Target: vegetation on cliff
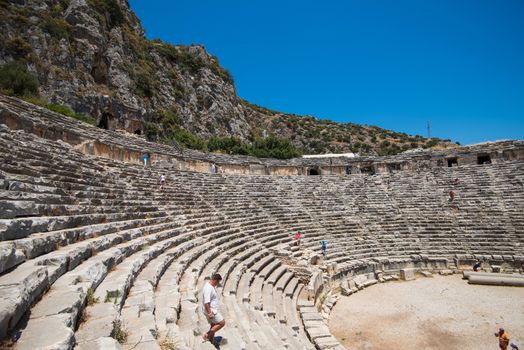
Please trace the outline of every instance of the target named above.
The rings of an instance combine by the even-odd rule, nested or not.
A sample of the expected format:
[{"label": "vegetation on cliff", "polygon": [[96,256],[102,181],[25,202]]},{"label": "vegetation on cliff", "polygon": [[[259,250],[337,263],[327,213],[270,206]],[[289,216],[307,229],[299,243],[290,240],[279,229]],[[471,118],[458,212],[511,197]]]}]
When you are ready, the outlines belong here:
[{"label": "vegetation on cliff", "polygon": [[[292,157],[300,154],[356,152],[365,155],[388,155],[419,147],[450,146],[450,140],[429,139],[391,131],[372,126],[333,122],[312,117],[281,113],[242,100],[236,94],[232,75],[220,65],[217,57],[209,54],[199,45],[184,46],[146,39],[139,21],[123,0],[88,0],[84,3],[65,0],[25,1],[23,5],[13,0],[0,0],[0,62],[11,62],[0,69],[0,89],[5,93],[44,100],[41,104],[69,116],[94,124],[103,117],[111,119],[111,127],[124,129],[127,124],[121,114],[142,124],[142,130],[149,139],[167,143],[177,143],[189,148],[205,151],[282,158]],[[67,106],[74,106],[91,117],[76,113]],[[49,106],[47,101],[58,102]]]},{"label": "vegetation on cliff", "polygon": [[148,140],[169,144],[176,143],[185,147],[206,152],[216,152],[228,154],[249,155],[258,157],[286,159],[302,155],[302,151],[292,144],[289,140],[277,137],[272,135],[265,138],[256,138],[250,143],[246,143],[236,137],[222,136],[213,136],[208,139],[204,139],[185,130],[180,127],[181,120],[180,116],[168,111],[161,110],[156,112],[153,121],[145,124],[145,133]]}]

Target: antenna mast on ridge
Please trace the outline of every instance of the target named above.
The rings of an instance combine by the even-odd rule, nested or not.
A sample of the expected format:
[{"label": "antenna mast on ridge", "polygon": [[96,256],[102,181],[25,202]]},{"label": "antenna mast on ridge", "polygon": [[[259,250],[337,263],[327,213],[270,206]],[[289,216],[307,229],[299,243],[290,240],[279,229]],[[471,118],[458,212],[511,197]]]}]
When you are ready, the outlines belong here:
[{"label": "antenna mast on ridge", "polygon": [[431,138],[431,124],[429,120],[427,123],[427,128],[428,138]]}]

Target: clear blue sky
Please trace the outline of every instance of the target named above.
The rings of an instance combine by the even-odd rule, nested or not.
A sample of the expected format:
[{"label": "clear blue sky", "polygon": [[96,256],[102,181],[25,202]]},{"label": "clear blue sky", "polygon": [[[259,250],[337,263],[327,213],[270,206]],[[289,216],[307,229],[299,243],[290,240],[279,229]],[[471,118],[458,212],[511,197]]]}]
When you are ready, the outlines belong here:
[{"label": "clear blue sky", "polygon": [[524,139],[524,0],[263,0],[185,0],[130,0],[131,6],[142,21],[148,38],[159,38],[173,44],[203,44],[233,75],[239,96],[252,102],[275,110],[337,121],[374,125],[411,134],[427,135],[426,124],[431,121],[433,136],[467,144],[500,139]]}]

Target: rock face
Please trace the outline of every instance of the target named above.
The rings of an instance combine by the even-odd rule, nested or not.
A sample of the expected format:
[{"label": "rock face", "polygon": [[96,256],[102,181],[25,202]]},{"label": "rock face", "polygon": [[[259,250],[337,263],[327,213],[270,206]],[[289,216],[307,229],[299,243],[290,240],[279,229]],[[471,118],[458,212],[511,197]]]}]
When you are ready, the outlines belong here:
[{"label": "rock face", "polygon": [[[152,42],[144,38],[144,31],[126,0],[101,1],[97,0],[42,0],[2,2],[2,18],[8,18],[0,24],[2,32],[0,52],[0,63],[22,59],[28,60],[29,69],[38,75],[41,94],[52,102],[70,105],[75,111],[97,117],[98,123],[112,129],[125,129],[132,132],[143,129],[144,122],[151,121],[155,111],[166,110],[180,117],[181,126],[193,132],[206,136],[213,134],[233,135],[246,139],[250,128],[245,115],[245,110],[237,96],[232,80],[227,72],[218,65],[218,61],[201,46],[177,47],[160,42]],[[28,52],[18,52],[26,45]]]},{"label": "rock face", "polygon": [[414,137],[373,127],[337,123],[275,112],[249,103],[238,97],[230,74],[220,66],[217,58],[211,55],[201,46],[175,46],[156,40],[147,40],[140,22],[130,8],[127,0],[1,0],[0,5],[0,64],[15,60],[21,62],[38,77],[40,95],[50,102],[70,106],[75,112],[95,117],[99,127],[113,130],[120,129],[139,134],[150,134],[151,128],[155,128],[155,135],[161,135],[167,125],[188,131],[203,138],[214,136],[234,136],[247,143],[271,133],[286,138],[307,153],[344,152],[358,152],[362,154],[393,154],[407,149],[450,143],[433,140],[431,144],[420,136]]}]

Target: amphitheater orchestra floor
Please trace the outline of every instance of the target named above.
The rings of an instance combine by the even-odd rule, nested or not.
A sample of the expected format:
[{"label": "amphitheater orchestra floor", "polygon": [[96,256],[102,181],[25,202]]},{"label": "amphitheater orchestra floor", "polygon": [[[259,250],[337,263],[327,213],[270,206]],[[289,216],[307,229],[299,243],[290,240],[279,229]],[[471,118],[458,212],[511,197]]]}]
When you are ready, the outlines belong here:
[{"label": "amphitheater orchestra floor", "polygon": [[497,339],[493,334],[499,327],[503,327],[509,332],[512,341],[516,340],[522,349],[524,342],[524,288],[491,286],[470,285],[457,274],[449,277],[437,276],[430,278],[420,277],[413,281],[376,284],[348,297],[342,297],[335,306],[330,317],[329,328],[334,336],[350,350],[377,350],[412,349],[481,350],[498,349]]}]

